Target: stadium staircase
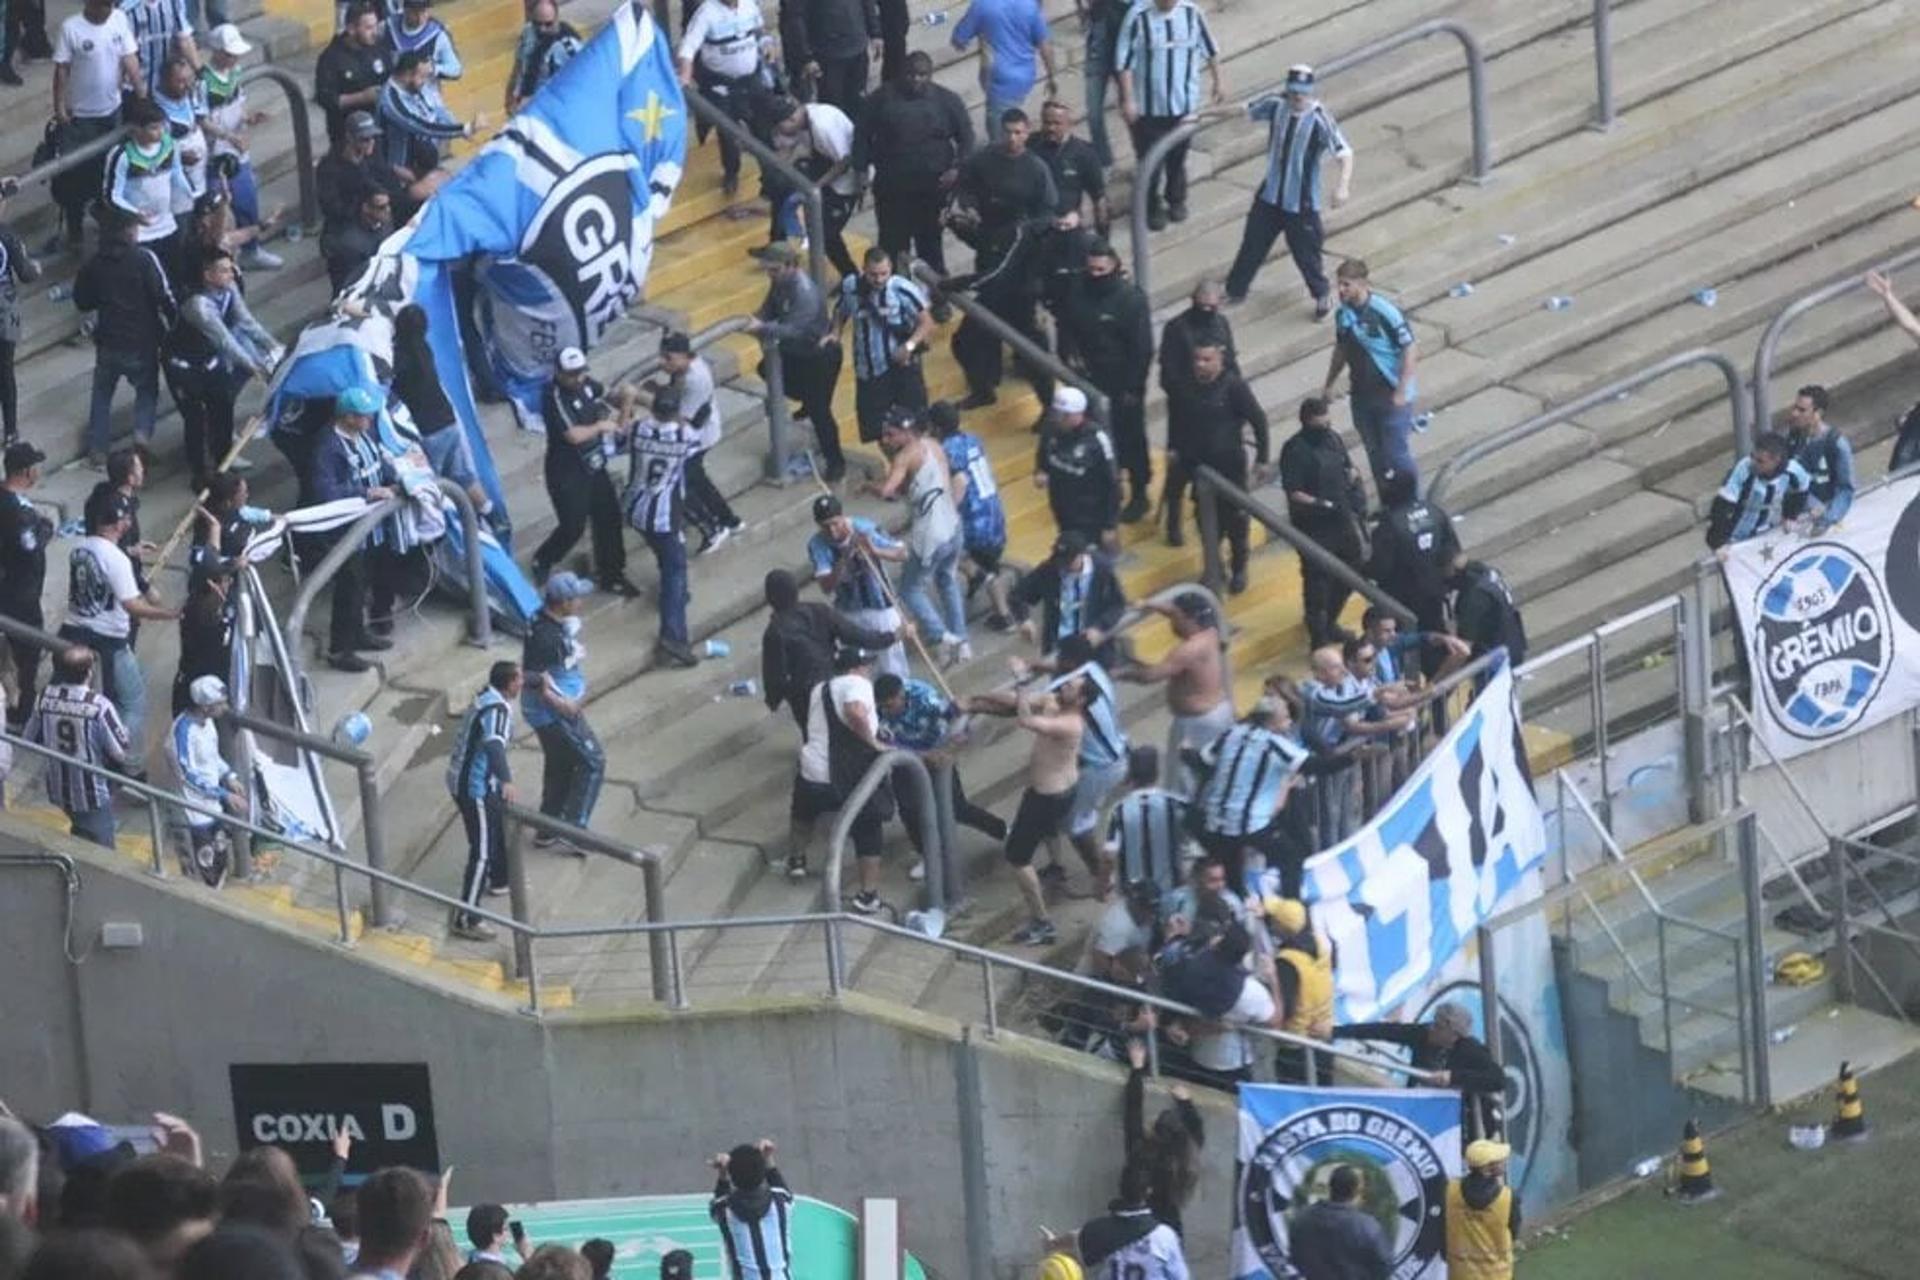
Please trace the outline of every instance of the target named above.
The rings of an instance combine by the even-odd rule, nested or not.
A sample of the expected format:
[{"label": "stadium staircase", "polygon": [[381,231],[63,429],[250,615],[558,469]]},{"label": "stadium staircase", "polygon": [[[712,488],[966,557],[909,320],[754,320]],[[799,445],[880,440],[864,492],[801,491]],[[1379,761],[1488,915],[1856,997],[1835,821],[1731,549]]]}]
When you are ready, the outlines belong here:
[{"label": "stadium staircase", "polygon": [[[1705,344],[1745,360],[1766,320],[1801,291],[1884,258],[1911,241],[1913,142],[1904,126],[1920,84],[1906,0],[1637,0],[1615,6],[1616,127],[1591,133],[1591,6],[1571,0],[1317,0],[1286,6],[1239,1],[1209,8],[1236,97],[1270,86],[1288,62],[1320,61],[1435,15],[1465,23],[1485,47],[1496,170],[1487,185],[1465,184],[1465,77],[1452,45],[1421,44],[1326,81],[1324,93],[1360,154],[1352,204],[1329,217],[1330,252],[1368,258],[1377,285],[1407,309],[1422,343],[1421,401],[1434,417],[1414,448],[1428,474],[1467,444],[1666,354]],[[743,537],[693,566],[693,634],[732,647],[693,671],[651,671],[652,604],[597,601],[586,625],[593,719],[610,759],[596,830],[665,856],[667,914],[680,919],[803,911],[818,901],[818,882],[793,887],[765,866],[783,848],[793,733],[754,699],[723,697],[728,682],[757,675],[763,573],[802,564],[812,486],[761,484],[766,437],[753,344],[731,338],[713,350],[728,431],[709,468],[750,526]],[[1728,416],[1707,379],[1683,373],[1550,430],[1463,473],[1449,497],[1469,552],[1498,562],[1519,592],[1537,648],[1555,644],[1685,582],[1701,549],[1699,518],[1732,453]],[[455,612],[432,606],[410,620],[376,673],[341,676],[311,659],[319,723],[356,708],[374,719],[388,848],[397,870],[446,891],[457,881],[463,842],[441,784],[449,728],[494,655],[463,647]],[[593,357],[603,376],[637,365],[668,321],[695,329],[753,309],[765,284],[747,249],[764,239],[765,216],[726,218],[712,143],[694,154],[657,249],[647,306]],[[1866,297],[1820,309],[1790,333],[1773,401],[1800,381],[1825,381],[1871,475],[1901,396],[1892,367],[1907,351]],[[1163,318],[1230,259],[1262,164],[1257,133],[1230,125],[1199,140],[1191,219],[1154,237],[1153,298]],[[1320,386],[1329,342],[1283,258],[1271,264],[1234,319],[1242,364],[1285,439],[1297,400]],[[1305,646],[1292,553],[1276,544],[1256,552],[1251,591],[1229,603],[1236,688],[1243,706],[1265,673],[1301,668]],[[819,990],[825,965],[816,934],[772,928],[690,944],[691,996]],[[32,305],[21,371],[29,432],[61,457],[76,454],[90,352],[62,343],[74,330],[66,307]],[[1013,561],[1037,562],[1053,534],[1042,496],[1030,485],[1035,402],[1018,382],[966,424],[988,442],[1010,510]],[[862,930],[846,963],[854,985],[926,1008],[977,1011],[979,971]],[[609,860],[533,855],[535,918],[578,923],[640,918],[639,873]],[[415,909],[401,930],[365,930],[367,948],[469,987],[511,993],[504,946],[451,942],[435,914]],[[496,111],[519,14],[514,0],[457,0],[437,12],[454,29],[469,71],[450,97],[457,112]],[[551,1001],[649,999],[643,948],[542,957]],[[523,554],[551,527],[540,478],[541,442],[487,411]],[[326,303],[312,240],[287,246],[288,270],[253,277],[257,310],[285,337]],[[304,929],[332,932],[332,880],[288,859],[259,884],[230,887]],[[246,28],[305,78],[332,16],[323,0],[273,0]],[[985,838],[962,833],[977,907],[955,933],[987,943],[1003,937],[1018,908]],[[1198,551],[1165,548],[1154,524],[1128,527],[1123,575],[1134,598],[1199,576]],[[1004,812],[1018,789],[1025,744],[991,749],[1004,730],[988,725],[962,760],[970,794]],[[913,42],[937,56],[940,79],[978,105],[974,64],[955,60],[942,29],[915,24]],[[1160,741],[1167,725],[1160,692],[1123,686],[1124,711],[1137,741]],[[997,684],[1009,646],[980,627],[974,663],[951,676],[962,691]],[[1063,56],[1062,97],[1080,101],[1080,50],[1068,0],[1049,0]],[[185,508],[178,466],[161,466],[148,500],[148,527],[166,529]],[[275,451],[255,446],[257,501],[285,505],[292,487]],[[269,125],[255,146],[272,190],[289,199],[287,142]],[[1579,731],[1542,708],[1541,764],[1566,757]],[[942,340],[927,365],[933,395],[959,396],[963,383]],[[71,513],[94,476],[76,469],[51,478],[45,495]],[[173,637],[156,628],[144,652],[158,690],[171,678]],[[1092,907],[1066,903],[1058,958],[1072,958]],[[882,896],[904,905],[917,893],[893,860]],[[517,773],[538,778],[538,749],[529,737],[514,746]],[[604,14],[605,0],[576,0],[564,13],[582,27]],[[1135,645],[1150,657],[1169,642],[1163,627],[1141,627]],[[631,572],[646,587],[653,572],[642,549]],[[888,517],[879,504],[848,494],[854,509]],[[22,200],[21,224],[46,217]]]}]

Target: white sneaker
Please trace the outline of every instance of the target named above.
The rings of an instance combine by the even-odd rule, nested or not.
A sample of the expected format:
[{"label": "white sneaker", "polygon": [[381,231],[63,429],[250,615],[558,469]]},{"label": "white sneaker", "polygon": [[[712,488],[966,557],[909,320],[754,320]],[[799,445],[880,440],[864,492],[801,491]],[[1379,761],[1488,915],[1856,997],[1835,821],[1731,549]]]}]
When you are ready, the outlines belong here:
[{"label": "white sneaker", "polygon": [[956,651],[956,663],[965,663],[973,661],[974,653],[969,642],[961,640]]},{"label": "white sneaker", "polygon": [[925,859],[916,859],[908,872],[911,882],[923,882],[926,877]]},{"label": "white sneaker", "polygon": [[241,252],[240,259],[242,265],[248,268],[266,270],[277,270],[285,265],[284,259],[280,256],[264,249],[256,243],[248,246]]}]

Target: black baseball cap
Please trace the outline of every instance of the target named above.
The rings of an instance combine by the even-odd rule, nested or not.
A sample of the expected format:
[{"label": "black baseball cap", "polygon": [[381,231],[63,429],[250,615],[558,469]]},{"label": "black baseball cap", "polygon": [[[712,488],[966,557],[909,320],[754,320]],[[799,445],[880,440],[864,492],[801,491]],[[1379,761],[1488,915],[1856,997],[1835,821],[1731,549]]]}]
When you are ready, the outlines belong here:
[{"label": "black baseball cap", "polygon": [[116,488],[101,486],[88,498],[85,509],[85,522],[88,529],[120,522],[130,517],[132,513],[132,506],[127,496]]},{"label": "black baseball cap", "polygon": [[689,335],[679,331],[667,331],[661,338],[659,349],[662,354],[691,354],[694,349]]},{"label": "black baseball cap", "polygon": [[1052,551],[1056,559],[1072,560],[1088,550],[1088,542],[1084,534],[1077,530],[1067,530],[1058,534]]},{"label": "black baseball cap", "polygon": [[46,461],[46,454],[29,441],[18,441],[6,447],[4,454],[4,473],[9,476],[20,474]]},{"label": "black baseball cap", "polygon": [[682,1249],[675,1249],[662,1257],[660,1268],[660,1280],[693,1280],[693,1258],[689,1251]]},{"label": "black baseball cap", "polygon": [[821,494],[813,503],[812,512],[816,525],[844,515],[844,508],[839,498],[831,494]]}]

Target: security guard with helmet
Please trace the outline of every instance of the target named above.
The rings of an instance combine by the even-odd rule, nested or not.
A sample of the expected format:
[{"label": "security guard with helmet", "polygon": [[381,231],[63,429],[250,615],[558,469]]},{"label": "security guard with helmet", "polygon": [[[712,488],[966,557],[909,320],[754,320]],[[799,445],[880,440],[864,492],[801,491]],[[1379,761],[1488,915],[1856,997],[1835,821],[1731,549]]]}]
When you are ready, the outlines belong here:
[{"label": "security guard with helmet", "polygon": [[[1275,975],[1283,1013],[1282,1031],[1326,1042],[1332,1038],[1334,997],[1333,952],[1332,942],[1313,928],[1306,906],[1298,900],[1269,895],[1265,900],[1265,914],[1275,942]],[[1309,1082],[1305,1049],[1285,1044],[1276,1050],[1275,1077],[1278,1083],[1331,1083],[1332,1055],[1315,1051],[1313,1057],[1314,1076]]]},{"label": "security guard with helmet", "polygon": [[1444,1203],[1445,1248],[1448,1280],[1511,1280],[1514,1275],[1514,1244],[1522,1228],[1519,1193],[1505,1183],[1506,1163],[1511,1151],[1507,1144],[1483,1138],[1467,1145],[1464,1155],[1469,1170],[1465,1177],[1448,1180]]}]

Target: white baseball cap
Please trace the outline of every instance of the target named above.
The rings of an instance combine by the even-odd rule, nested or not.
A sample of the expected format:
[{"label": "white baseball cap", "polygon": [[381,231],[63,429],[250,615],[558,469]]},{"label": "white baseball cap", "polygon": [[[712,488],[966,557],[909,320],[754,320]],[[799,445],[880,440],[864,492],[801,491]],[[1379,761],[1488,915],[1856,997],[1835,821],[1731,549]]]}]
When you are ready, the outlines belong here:
[{"label": "white baseball cap", "polygon": [[557,366],[561,371],[570,372],[584,371],[589,366],[585,355],[578,347],[568,346],[560,351],[557,358]]},{"label": "white baseball cap", "polygon": [[1054,412],[1064,414],[1086,413],[1089,403],[1087,395],[1078,388],[1070,386],[1060,386],[1055,390],[1051,407]]},{"label": "white baseball cap", "polygon": [[206,708],[225,702],[228,696],[225,683],[220,677],[212,675],[200,676],[192,681],[189,687],[190,701],[197,707]]},{"label": "white baseball cap", "polygon": [[253,51],[253,45],[247,41],[234,24],[222,23],[212,28],[208,35],[208,43],[213,50],[232,56],[241,56]]}]

